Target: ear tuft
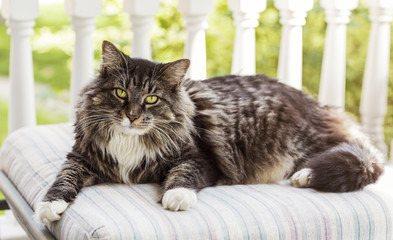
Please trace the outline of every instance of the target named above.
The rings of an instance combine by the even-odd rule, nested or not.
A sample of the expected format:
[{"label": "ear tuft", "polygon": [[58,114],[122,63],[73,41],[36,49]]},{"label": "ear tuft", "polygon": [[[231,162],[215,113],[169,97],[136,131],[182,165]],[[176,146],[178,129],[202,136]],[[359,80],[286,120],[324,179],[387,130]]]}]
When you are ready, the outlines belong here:
[{"label": "ear tuft", "polygon": [[122,52],[116,48],[117,47],[110,42],[105,40],[102,44],[102,53],[103,63],[104,65],[109,64],[114,64],[122,61]]},{"label": "ear tuft", "polygon": [[190,65],[190,60],[188,59],[181,59],[176,61],[164,64],[162,68],[163,72],[163,77],[170,83],[174,85],[179,86],[184,78]]},{"label": "ear tuft", "polygon": [[102,46],[102,62],[100,70],[100,74],[105,77],[106,75],[115,70],[117,71],[123,67],[125,66],[129,66],[132,62],[131,60],[130,62],[130,57],[125,54],[118,49],[115,45],[108,41],[103,41]]}]

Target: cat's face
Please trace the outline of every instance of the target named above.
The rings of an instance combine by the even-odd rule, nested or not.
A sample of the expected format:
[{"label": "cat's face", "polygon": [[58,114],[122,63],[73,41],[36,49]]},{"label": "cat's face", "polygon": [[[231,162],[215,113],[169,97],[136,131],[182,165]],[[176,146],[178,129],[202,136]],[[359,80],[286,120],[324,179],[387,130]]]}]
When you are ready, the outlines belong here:
[{"label": "cat's face", "polygon": [[151,132],[158,134],[170,134],[177,122],[180,124],[184,121],[184,117],[192,110],[188,109],[191,105],[189,98],[185,94],[181,86],[182,81],[189,65],[189,60],[184,59],[165,64],[157,63],[141,59],[137,59],[131,58],[119,51],[115,46],[108,42],[103,42],[103,62],[101,67],[99,76],[91,85],[87,87],[82,97],[84,99],[81,105],[84,110],[79,111],[79,118],[87,121],[94,122],[98,131],[114,131],[128,135],[144,135]]}]

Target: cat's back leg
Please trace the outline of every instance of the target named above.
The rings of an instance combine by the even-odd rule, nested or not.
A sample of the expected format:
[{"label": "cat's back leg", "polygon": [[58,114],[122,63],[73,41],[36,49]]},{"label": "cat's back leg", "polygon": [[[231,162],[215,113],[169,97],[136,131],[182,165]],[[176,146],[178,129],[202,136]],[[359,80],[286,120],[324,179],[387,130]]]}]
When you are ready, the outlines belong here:
[{"label": "cat's back leg", "polygon": [[303,164],[303,168],[293,174],[290,178],[291,184],[296,187],[310,187],[320,191],[333,192],[343,192],[359,190],[368,184],[374,183],[383,172],[383,156],[375,149],[373,149],[359,142],[351,142],[353,143],[344,142],[323,152],[314,155],[306,160],[307,161]]},{"label": "cat's back leg", "polygon": [[313,134],[310,134],[312,141],[309,141],[305,147],[312,145],[302,158],[295,162],[296,171],[290,178],[292,185],[299,187],[310,187],[320,191],[335,192],[343,192],[360,190],[367,185],[376,182],[383,171],[383,166],[385,161],[385,157],[373,144],[367,135],[362,132],[360,126],[351,118],[346,114],[334,108],[325,107],[319,109],[319,119],[309,122],[314,130]]},{"label": "cat's back leg", "polygon": [[312,177],[312,169],[310,168],[303,168],[293,174],[290,178],[290,182],[293,186],[301,188],[304,187],[309,187]]}]

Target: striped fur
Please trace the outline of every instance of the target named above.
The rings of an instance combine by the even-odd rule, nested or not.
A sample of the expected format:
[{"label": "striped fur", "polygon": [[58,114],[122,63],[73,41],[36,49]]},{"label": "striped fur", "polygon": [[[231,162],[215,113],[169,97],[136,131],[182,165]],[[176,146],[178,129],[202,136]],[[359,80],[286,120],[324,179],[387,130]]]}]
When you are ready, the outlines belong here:
[{"label": "striped fur", "polygon": [[[383,171],[384,157],[348,116],[333,108],[319,105],[315,100],[299,91],[263,75],[249,76],[224,76],[201,81],[183,80],[190,62],[186,59],[164,64],[128,57],[108,42],[103,42],[103,63],[98,77],[82,91],[75,126],[75,143],[55,181],[45,197],[44,202],[63,200],[72,202],[82,187],[104,182],[144,183],[153,182],[162,184],[165,200],[167,191],[180,188],[192,192],[212,185],[272,183],[289,177],[303,168],[311,168],[309,186],[322,191],[342,192],[358,190],[376,181]],[[158,101],[151,105],[145,99],[149,96],[157,96]],[[124,98],[115,94],[118,88],[127,93]]]}]

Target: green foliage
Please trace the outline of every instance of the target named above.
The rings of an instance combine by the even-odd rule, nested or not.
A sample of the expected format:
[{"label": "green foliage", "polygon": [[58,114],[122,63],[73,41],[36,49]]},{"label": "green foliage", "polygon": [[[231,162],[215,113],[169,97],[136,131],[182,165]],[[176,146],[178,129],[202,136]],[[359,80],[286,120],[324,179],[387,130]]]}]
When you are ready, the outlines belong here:
[{"label": "green foliage", "polygon": [[10,43],[10,38],[8,34],[7,36],[7,28],[4,23],[3,21],[2,23],[0,18],[0,74],[6,76],[9,74],[9,63]]},{"label": "green foliage", "polygon": [[207,75],[210,77],[222,75],[229,74],[231,70],[232,53],[235,33],[235,29],[233,25],[233,20],[231,12],[228,7],[225,1],[216,1],[216,9],[214,13],[209,15],[209,27],[206,32],[207,66]]},{"label": "green foliage", "polygon": [[159,11],[155,18],[155,22],[152,29],[151,33],[152,43],[152,58],[156,61],[163,62],[167,62],[182,58],[183,56],[184,41],[186,40],[185,30],[183,24],[182,17],[180,13],[177,9],[177,3],[174,1],[166,0],[162,2],[162,6]]},{"label": "green foliage", "polygon": [[306,25],[304,26],[303,35],[303,69],[302,73],[303,77],[303,90],[316,97],[318,95],[319,87],[319,83],[321,71],[322,64],[323,52],[325,42],[325,38],[326,24],[324,20],[325,15],[323,10],[321,6],[315,3],[313,10],[308,13]]},{"label": "green foliage", "polygon": [[38,52],[33,52],[34,74],[34,78],[40,83],[50,85],[56,90],[60,91],[66,89],[70,87],[69,80],[70,82],[70,69],[64,66],[69,65],[71,60],[70,56],[65,53],[60,49],[54,48],[48,51]]},{"label": "green foliage", "polygon": [[58,113],[46,110],[47,109],[42,109],[38,108],[36,109],[37,115],[37,124],[42,125],[48,124],[61,123],[68,122],[68,115],[63,113]]},{"label": "green foliage", "polygon": [[[68,121],[68,115],[62,112],[52,111],[47,110],[49,109],[42,109],[38,107],[36,110],[37,116],[37,124],[50,124],[66,122]],[[8,121],[8,102],[2,101],[0,101],[0,145],[4,140],[7,136]]]},{"label": "green foliage", "polygon": [[279,22],[279,13],[277,9],[273,5],[273,1],[268,1],[268,5],[266,10],[262,12],[259,21],[259,25],[256,29],[256,72],[265,74],[269,76],[275,77],[277,74],[277,70],[278,62],[281,37],[281,25]]},{"label": "green foliage", "polygon": [[0,138],[0,146],[2,142],[3,142],[7,135],[8,129],[7,131],[8,126],[7,122],[8,114],[8,103],[3,101],[0,101]]},{"label": "green foliage", "polygon": [[32,36],[33,62],[34,66],[34,77],[37,82],[50,85],[55,91],[61,91],[70,87],[70,71],[72,50],[73,34],[69,22],[69,18],[64,11],[63,5],[59,4],[54,4],[52,5],[42,5],[40,8],[40,17],[36,19],[35,32]]}]

